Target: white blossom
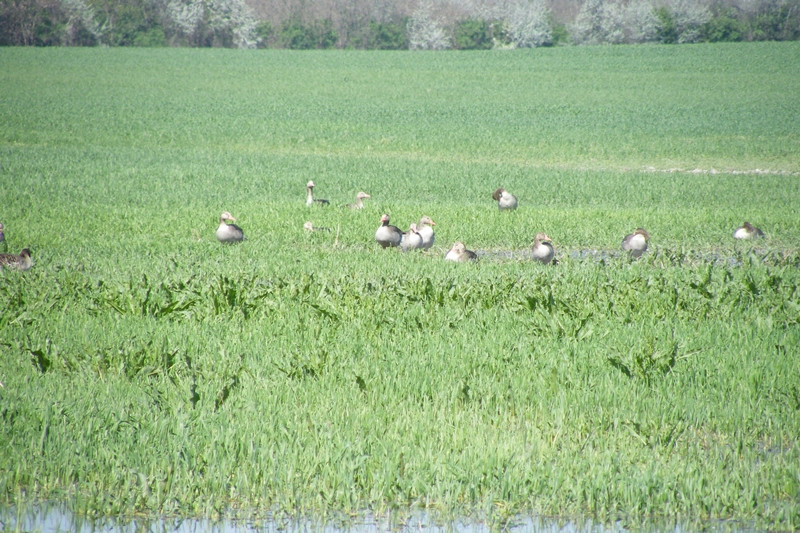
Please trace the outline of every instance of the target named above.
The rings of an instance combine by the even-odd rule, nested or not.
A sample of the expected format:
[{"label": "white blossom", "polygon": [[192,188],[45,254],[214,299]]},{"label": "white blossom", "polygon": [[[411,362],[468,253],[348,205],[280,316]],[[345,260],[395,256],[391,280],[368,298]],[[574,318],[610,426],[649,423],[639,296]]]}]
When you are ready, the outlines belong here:
[{"label": "white blossom", "polygon": [[208,8],[209,12],[208,21],[210,28],[215,31],[231,32],[234,45],[239,48],[255,48],[258,41],[256,34],[257,23],[250,10],[243,0],[210,0]]},{"label": "white blossom", "polygon": [[504,18],[506,27],[511,41],[516,47],[534,47],[552,44],[552,36],[549,21],[549,12],[543,0],[523,0],[510,5]]},{"label": "white blossom", "polygon": [[70,44],[74,44],[75,35],[83,28],[98,41],[102,38],[102,32],[95,18],[94,10],[82,0],[61,0],[61,4],[68,18],[66,26],[67,37]]},{"label": "white blossom", "polygon": [[175,0],[171,0],[167,5],[166,11],[172,26],[180,33],[187,35],[192,35],[204,16],[204,6],[202,0],[191,0],[187,1]]},{"label": "white blossom", "polygon": [[449,49],[451,45],[450,39],[438,20],[433,16],[431,3],[423,2],[417,7],[409,21],[407,29],[409,38],[409,48],[415,50],[438,50]]},{"label": "white blossom", "polygon": [[711,13],[707,7],[692,0],[676,0],[672,2],[671,9],[678,35],[678,43],[688,43],[697,42],[700,37],[700,30],[703,25],[711,19]]}]

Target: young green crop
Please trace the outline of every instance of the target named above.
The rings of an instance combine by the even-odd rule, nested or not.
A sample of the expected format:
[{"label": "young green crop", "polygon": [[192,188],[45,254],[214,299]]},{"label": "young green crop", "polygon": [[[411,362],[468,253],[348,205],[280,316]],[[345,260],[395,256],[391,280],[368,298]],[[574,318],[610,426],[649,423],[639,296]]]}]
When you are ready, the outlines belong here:
[{"label": "young green crop", "polygon": [[[161,50],[0,49],[1,217],[11,252],[30,246],[35,264],[29,272],[0,271],[0,488],[4,499],[61,498],[86,515],[307,513],[317,515],[425,508],[440,516],[480,515],[498,525],[521,513],[645,521],[734,519],[771,529],[796,529],[800,523],[799,368],[798,140],[796,42],[678,47],[598,47],[464,54]],[[428,214],[436,221],[436,245],[426,254],[380,249],[373,237],[383,212],[403,229]],[[533,235],[539,230],[552,236],[560,264],[546,267],[528,260]],[[224,209],[233,213],[248,239],[238,245],[220,245],[213,233]],[[620,252],[620,239],[640,225],[651,233],[648,253],[634,262]],[[481,254],[476,264],[446,264],[443,254],[456,239]],[[519,210],[500,213],[490,194],[501,185],[520,197]],[[732,232],[747,219],[767,232],[761,241],[734,242]],[[306,208],[305,183],[312,178],[331,207]],[[343,209],[360,189],[372,194],[362,210]],[[307,219],[331,232],[303,231]]]}]

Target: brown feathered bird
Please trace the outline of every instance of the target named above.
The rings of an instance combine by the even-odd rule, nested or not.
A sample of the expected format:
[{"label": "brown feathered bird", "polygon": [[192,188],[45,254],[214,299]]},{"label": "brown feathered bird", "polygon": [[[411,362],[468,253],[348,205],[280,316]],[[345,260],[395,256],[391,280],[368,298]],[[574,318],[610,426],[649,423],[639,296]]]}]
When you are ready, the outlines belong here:
[{"label": "brown feathered bird", "polygon": [[27,270],[31,268],[33,264],[29,249],[27,247],[21,251],[19,255],[4,253],[0,255],[0,267],[21,270]]}]

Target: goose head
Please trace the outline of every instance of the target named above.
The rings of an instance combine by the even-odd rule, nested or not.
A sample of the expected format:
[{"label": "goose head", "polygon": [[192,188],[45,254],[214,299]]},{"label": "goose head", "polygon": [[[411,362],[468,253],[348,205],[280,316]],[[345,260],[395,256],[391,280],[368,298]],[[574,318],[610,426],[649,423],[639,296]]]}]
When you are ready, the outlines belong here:
[{"label": "goose head", "polygon": [[436,224],[430,217],[426,215],[421,218],[419,223],[419,227],[430,226],[435,226]]}]

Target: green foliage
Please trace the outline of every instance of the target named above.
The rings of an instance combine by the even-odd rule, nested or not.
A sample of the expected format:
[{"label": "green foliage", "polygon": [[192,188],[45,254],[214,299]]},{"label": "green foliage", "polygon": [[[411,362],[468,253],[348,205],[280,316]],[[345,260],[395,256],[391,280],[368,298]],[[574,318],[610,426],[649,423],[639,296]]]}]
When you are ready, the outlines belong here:
[{"label": "green foliage", "polygon": [[318,49],[333,48],[338,40],[338,35],[334,28],[330,20],[315,21],[311,23],[306,23],[298,18],[287,20],[282,26],[278,38],[279,45],[284,48],[299,50]]},{"label": "green foliage", "polygon": [[729,8],[717,14],[710,20],[704,24],[701,31],[702,39],[711,42],[733,42],[743,40],[746,31],[745,25],[739,18],[734,10]]},{"label": "green foliage", "polygon": [[569,43],[569,36],[566,24],[555,21],[551,18],[550,25],[551,29],[552,45],[561,45]]},{"label": "green foliage", "polygon": [[455,25],[454,32],[454,48],[458,49],[467,50],[490,49],[493,45],[493,24],[487,20],[479,19],[468,19],[459,22]]},{"label": "green foliage", "polygon": [[[573,47],[457,54],[321,51],[254,51],[162,49],[71,50],[1,49],[0,181],[5,187],[1,218],[11,251],[30,246],[35,264],[28,272],[0,270],[0,493],[6,503],[38,498],[66,501],[81,515],[212,515],[223,514],[407,513],[416,508],[446,515],[479,515],[498,528],[519,513],[582,517],[634,526],[664,519],[706,528],[708,518],[788,531],[798,528],[800,285],[797,114],[797,43],[733,43],[684,47]],[[384,211],[402,228],[428,213],[437,223],[433,250],[406,254],[378,248],[372,236]],[[239,245],[221,246],[213,236],[220,211],[230,210],[249,238]],[[546,266],[529,261],[532,234],[541,229],[553,237],[560,265]],[[650,250],[637,261],[619,253],[620,238],[640,224],[651,232]],[[481,253],[475,264],[445,264],[443,254],[456,239]],[[766,231],[763,241],[734,242],[730,233],[746,218]],[[520,208],[499,213],[490,193],[500,185],[519,195]],[[331,207],[305,208],[305,183],[312,178]],[[361,189],[372,195],[362,210],[340,209]],[[304,220],[334,231],[306,233]]]},{"label": "green foliage", "polygon": [[751,32],[750,38],[755,41],[776,40],[781,41],[796,40],[800,39],[800,0],[788,0],[779,3],[775,9],[767,9],[756,12],[750,22]]},{"label": "green foliage", "polygon": [[360,49],[385,50],[400,50],[408,48],[408,40],[405,30],[407,23],[407,19],[400,22],[383,22],[371,21],[366,26],[359,28],[351,38],[351,43],[353,47]]},{"label": "green foliage", "polygon": [[138,32],[134,37],[132,45],[138,47],[161,47],[166,45],[166,37],[163,30],[157,26],[149,29]]},{"label": "green foliage", "polygon": [[100,26],[104,28],[103,43],[112,46],[165,46],[166,40],[156,3],[142,0],[121,2],[95,0],[92,4],[96,11],[96,15]]},{"label": "green foliage", "polygon": [[63,10],[58,2],[15,2],[11,0],[0,0],[0,45],[5,46],[11,45],[56,46],[63,44],[65,27]]},{"label": "green foliage", "polygon": [[659,24],[657,29],[658,41],[665,44],[675,44],[678,40],[678,32],[673,15],[667,7],[662,6],[655,9]]},{"label": "green foliage", "polygon": [[272,42],[274,38],[274,29],[271,23],[265,21],[259,23],[256,28],[256,34],[258,38],[259,42],[259,48],[265,48],[269,46]]}]

